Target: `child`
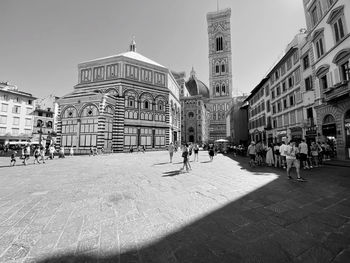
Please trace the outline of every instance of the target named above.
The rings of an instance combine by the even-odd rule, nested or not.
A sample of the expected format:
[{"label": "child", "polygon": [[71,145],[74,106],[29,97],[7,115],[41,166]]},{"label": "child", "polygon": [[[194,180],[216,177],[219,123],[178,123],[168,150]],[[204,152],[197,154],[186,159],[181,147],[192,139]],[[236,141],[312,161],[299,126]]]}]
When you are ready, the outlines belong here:
[{"label": "child", "polygon": [[40,164],[39,160],[40,154],[40,150],[38,146],[36,149],[35,147],[34,154],[34,165],[37,161],[38,164]]},{"label": "child", "polygon": [[11,155],[11,159],[10,166],[15,166],[16,162],[16,156],[17,152],[15,151],[13,151]]}]

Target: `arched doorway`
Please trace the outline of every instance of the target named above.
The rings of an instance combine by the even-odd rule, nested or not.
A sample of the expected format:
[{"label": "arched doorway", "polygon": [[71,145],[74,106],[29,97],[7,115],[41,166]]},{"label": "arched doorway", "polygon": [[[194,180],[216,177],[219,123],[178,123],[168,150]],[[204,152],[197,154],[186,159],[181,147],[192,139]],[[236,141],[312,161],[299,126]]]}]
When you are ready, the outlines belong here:
[{"label": "arched doorway", "polygon": [[336,125],[335,118],[331,115],[329,114],[325,116],[322,123],[322,134],[327,137],[336,137]]},{"label": "arched doorway", "polygon": [[348,110],[345,114],[344,120],[345,132],[345,139],[346,157],[348,159],[350,159],[350,110]]},{"label": "arched doorway", "polygon": [[330,153],[330,157],[332,157],[332,158],[336,156],[336,135],[337,137],[336,130],[336,122],[334,116],[330,114],[329,114],[325,116],[322,123],[322,133],[324,137],[324,141],[328,143],[326,144],[329,144],[331,150]]},{"label": "arched doorway", "polygon": [[195,136],[194,135],[194,128],[192,127],[191,126],[188,130],[189,133],[188,142],[192,142],[193,144]]}]

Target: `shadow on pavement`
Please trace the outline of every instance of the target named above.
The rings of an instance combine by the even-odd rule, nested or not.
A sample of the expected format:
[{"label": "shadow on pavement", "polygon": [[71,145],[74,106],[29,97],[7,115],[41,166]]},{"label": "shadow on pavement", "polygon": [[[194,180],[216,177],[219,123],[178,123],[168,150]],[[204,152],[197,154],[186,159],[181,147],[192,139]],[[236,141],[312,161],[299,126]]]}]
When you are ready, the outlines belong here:
[{"label": "shadow on pavement", "polygon": [[[249,167],[247,158],[228,156],[243,169],[259,175],[269,172],[278,175],[277,179],[214,211],[153,243],[118,254],[104,257],[68,254],[49,257],[37,262],[182,262],[316,262],[332,262],[338,254],[349,246],[350,242],[350,181],[344,176],[339,176],[335,173],[331,173],[327,176],[323,176],[318,173],[313,174],[313,183],[291,183],[286,178],[284,170],[265,167]],[[168,171],[165,176],[176,176],[180,171]]]},{"label": "shadow on pavement", "polygon": [[169,162],[162,162],[164,163],[159,163],[153,164],[154,166],[159,165],[163,165],[171,163]]},{"label": "shadow on pavement", "polygon": [[182,171],[180,168],[179,170],[167,171],[169,172],[164,172],[162,177],[169,177],[178,175],[182,173]]}]

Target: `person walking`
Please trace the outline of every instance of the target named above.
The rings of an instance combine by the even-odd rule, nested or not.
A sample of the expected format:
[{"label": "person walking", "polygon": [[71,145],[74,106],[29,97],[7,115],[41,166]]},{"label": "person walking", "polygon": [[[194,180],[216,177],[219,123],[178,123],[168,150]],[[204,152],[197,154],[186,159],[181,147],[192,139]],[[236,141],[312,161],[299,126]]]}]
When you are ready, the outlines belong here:
[{"label": "person walking", "polygon": [[174,150],[174,146],[172,142],[171,141],[168,147],[168,150],[170,159],[170,163],[172,163],[173,156]]},{"label": "person walking", "polygon": [[272,166],[274,165],[273,151],[273,147],[270,143],[267,148],[266,159],[266,164],[271,167]]},{"label": "person walking", "polygon": [[199,147],[198,144],[195,144],[193,148],[194,154],[194,161],[198,161],[197,162],[199,161],[198,158]]},{"label": "person walking", "polygon": [[16,157],[17,151],[13,151],[11,155],[10,166],[15,166],[16,162]]},{"label": "person walking", "polygon": [[279,144],[276,143],[274,146],[274,152],[275,162],[274,160],[275,168],[276,168],[281,166],[280,157],[280,148]]},{"label": "person walking", "polygon": [[256,152],[255,143],[253,140],[248,147],[247,152],[247,154],[250,158],[249,164],[251,167],[255,167]]},{"label": "person walking", "polygon": [[300,144],[299,145],[300,159],[301,168],[306,169],[310,169],[309,165],[308,164],[308,146],[305,141],[306,140],[302,139]]},{"label": "person walking", "polygon": [[290,175],[290,171],[293,165],[296,169],[297,177],[297,181],[301,182],[305,182],[306,180],[300,176],[300,163],[298,159],[297,160],[297,156],[299,153],[298,147],[295,146],[295,142],[294,141],[290,141],[290,142],[286,147],[286,151],[285,149],[287,168],[287,173],[288,179],[292,179],[294,178]]},{"label": "person walking", "polygon": [[213,161],[214,153],[215,155],[214,149],[214,145],[213,144],[209,144],[208,151],[210,159],[210,161]]},{"label": "person walking", "polygon": [[42,145],[40,148],[40,160],[38,161],[43,161],[41,162],[45,163],[45,149]]},{"label": "person walking", "polygon": [[40,164],[39,159],[40,155],[40,151],[39,147],[36,147],[34,150],[33,157],[34,155],[34,160],[33,164],[35,164],[37,162],[39,164]]},{"label": "person walking", "polygon": [[319,156],[318,158],[319,152],[318,145],[314,142],[312,142],[311,145],[310,149],[312,158],[313,165],[314,167],[318,167],[319,163],[318,160],[319,162]]},{"label": "person walking", "polygon": [[70,156],[72,157],[74,154],[74,150],[72,145],[70,148]]},{"label": "person walking", "polygon": [[189,154],[188,149],[188,145],[186,145],[188,144],[184,145],[182,153],[183,161],[183,166],[181,170],[184,170],[186,167],[186,172],[189,172],[190,166],[189,168],[188,158]]},{"label": "person walking", "polygon": [[282,141],[282,144],[280,146],[279,152],[280,151],[281,167],[284,169],[286,169],[286,153],[285,153],[287,145],[286,145],[285,141]]}]

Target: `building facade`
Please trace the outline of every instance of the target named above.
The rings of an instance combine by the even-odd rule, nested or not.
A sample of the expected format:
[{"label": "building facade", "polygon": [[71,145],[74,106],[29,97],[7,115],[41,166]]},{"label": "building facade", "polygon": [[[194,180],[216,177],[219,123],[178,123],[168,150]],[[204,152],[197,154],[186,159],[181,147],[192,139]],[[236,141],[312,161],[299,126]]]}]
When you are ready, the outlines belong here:
[{"label": "building facade", "polygon": [[300,54],[302,46],[305,42],[306,35],[304,30],[301,30],[293,39],[287,47],[284,55],[267,75],[269,80],[270,88],[269,100],[271,104],[271,107],[267,105],[269,111],[271,110],[272,125],[268,132],[268,142],[280,142],[283,140],[288,141],[292,139],[297,140],[301,140],[305,135],[304,114],[303,91],[301,88],[302,73],[300,63]]},{"label": "building facade", "polygon": [[229,131],[230,129],[230,134],[229,138],[231,143],[235,145],[247,145],[249,140],[248,125],[248,112],[247,107],[244,106],[244,103],[247,97],[248,96],[237,96],[239,97],[234,97],[229,111],[227,114],[230,120],[230,124]]},{"label": "building facade", "polygon": [[315,132],[319,140],[327,141],[336,148],[337,156],[340,159],[350,159],[350,56],[350,4],[348,0],[303,0],[308,34],[308,39],[311,69],[312,69],[311,76],[316,94],[315,102],[316,122]]},{"label": "building facade", "polygon": [[209,12],[207,15],[208,33],[209,53],[209,100],[208,107],[211,113],[209,133],[210,140],[224,139],[228,136],[227,129],[226,113],[229,109],[232,101],[233,92],[232,83],[232,62],[231,39],[230,21],[231,13],[231,9],[228,8],[223,10],[219,10],[215,12]]},{"label": "building facade", "polygon": [[136,45],[134,41],[130,45],[130,51],[109,57],[97,59],[78,64],[79,83],[75,86],[73,92],[64,96],[58,100],[59,108],[57,131],[58,135],[57,141],[61,146],[75,147],[77,151],[83,153],[89,151],[90,147],[95,147],[110,152],[125,151],[132,147],[144,146],[148,149],[162,149],[171,142],[181,137],[180,116],[180,88],[174,77],[168,69],[136,52]]},{"label": "building facade", "polygon": [[269,99],[269,93],[266,93],[266,90],[269,90],[269,84],[268,79],[266,76],[252,91],[249,96],[244,100],[249,103],[248,114],[248,125],[250,141],[254,141],[257,142],[261,141],[266,143],[266,130],[265,132],[266,124],[266,120],[267,110],[265,106],[266,103]]},{"label": "building facade", "polygon": [[210,113],[207,108],[207,104],[209,97],[209,90],[207,86],[201,81],[197,79],[196,74],[193,67],[189,79],[185,83],[186,92],[183,92],[183,96],[180,97],[182,114],[182,135],[181,142],[184,143],[189,143],[187,142],[196,143],[202,145],[207,143],[209,139],[209,129]]},{"label": "building facade", "polygon": [[18,90],[17,86],[9,84],[8,82],[0,82],[0,144],[4,145],[12,141],[26,141],[32,138],[33,122],[33,117],[32,113],[34,109],[35,99],[31,94],[24,92]]},{"label": "building facade", "polygon": [[35,109],[33,112],[34,121],[33,124],[33,129],[32,140],[40,144],[44,145],[54,143],[56,142],[57,120],[58,105],[56,101],[59,98],[53,95],[49,95],[48,97],[41,99],[37,99],[35,102]]}]

